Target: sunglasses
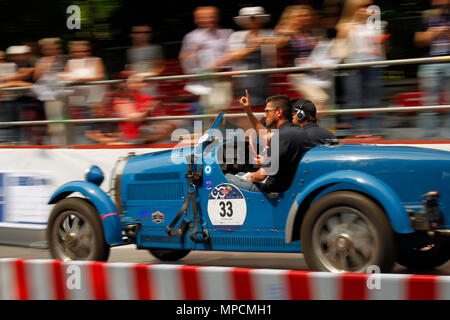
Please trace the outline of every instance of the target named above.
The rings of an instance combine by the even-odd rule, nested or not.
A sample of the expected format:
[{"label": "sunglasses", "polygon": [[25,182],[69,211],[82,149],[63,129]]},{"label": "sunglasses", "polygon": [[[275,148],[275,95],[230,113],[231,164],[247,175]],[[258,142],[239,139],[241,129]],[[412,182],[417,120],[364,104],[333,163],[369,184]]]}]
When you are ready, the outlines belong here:
[{"label": "sunglasses", "polygon": [[153,32],[151,31],[133,31],[132,34],[150,34]]},{"label": "sunglasses", "polygon": [[277,108],[266,108],[265,107],[264,112],[267,113],[270,111],[275,111],[279,109]]}]

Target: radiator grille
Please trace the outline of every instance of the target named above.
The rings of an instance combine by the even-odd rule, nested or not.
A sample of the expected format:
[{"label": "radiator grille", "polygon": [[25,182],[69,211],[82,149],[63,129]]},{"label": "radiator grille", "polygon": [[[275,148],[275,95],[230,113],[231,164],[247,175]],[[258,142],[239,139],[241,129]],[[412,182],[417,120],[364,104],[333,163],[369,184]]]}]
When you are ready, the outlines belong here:
[{"label": "radiator grille", "polygon": [[135,181],[143,181],[162,180],[179,180],[180,178],[180,173],[178,172],[166,172],[164,173],[145,173],[135,174],[134,177]]},{"label": "radiator grille", "polygon": [[146,184],[134,184],[128,185],[127,194],[127,199],[130,200],[181,200],[183,195],[183,183],[169,183],[165,184],[157,183],[148,183]]}]

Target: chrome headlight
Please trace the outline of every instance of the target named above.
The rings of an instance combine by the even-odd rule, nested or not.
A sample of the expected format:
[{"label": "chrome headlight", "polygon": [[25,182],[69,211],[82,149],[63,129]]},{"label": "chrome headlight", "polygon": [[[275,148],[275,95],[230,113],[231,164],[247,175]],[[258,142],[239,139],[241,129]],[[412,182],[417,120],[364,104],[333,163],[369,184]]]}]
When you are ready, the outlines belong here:
[{"label": "chrome headlight", "polygon": [[87,170],[86,171],[85,176],[85,180],[94,184],[98,186],[100,186],[104,179],[104,175],[102,171],[98,166],[94,165]]},{"label": "chrome headlight", "polygon": [[119,158],[114,166],[112,170],[111,177],[109,194],[112,197],[119,212],[121,212],[121,203],[120,199],[121,187],[121,180],[124,169],[127,162],[131,157],[135,156],[135,152],[130,152],[127,156]]}]

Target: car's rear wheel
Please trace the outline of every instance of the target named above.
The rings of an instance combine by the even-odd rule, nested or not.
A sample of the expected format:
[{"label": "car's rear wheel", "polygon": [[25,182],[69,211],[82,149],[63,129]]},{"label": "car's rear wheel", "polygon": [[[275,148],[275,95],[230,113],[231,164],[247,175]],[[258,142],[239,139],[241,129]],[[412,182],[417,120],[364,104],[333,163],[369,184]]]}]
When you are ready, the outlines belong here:
[{"label": "car's rear wheel", "polygon": [[418,270],[423,270],[432,269],[437,267],[447,262],[450,258],[450,242],[447,240],[440,240],[422,247],[403,247],[399,248],[397,257],[396,262],[408,268]]},{"label": "car's rear wheel", "polygon": [[48,245],[52,258],[60,260],[78,260],[107,261],[110,251],[110,247],[105,241],[102,225],[97,211],[89,202],[82,198],[77,198],[73,197],[64,199],[58,202],[54,207],[50,215],[47,226],[47,237]]},{"label": "car's rear wheel", "polygon": [[309,267],[314,270],[337,272],[368,272],[368,266],[378,266],[382,272],[388,272],[393,268],[395,253],[394,234],[389,221],[381,208],[370,199],[358,193],[349,191],[339,191],[325,195],[313,204],[307,212],[301,227],[301,244],[305,259]]},{"label": "car's rear wheel", "polygon": [[188,254],[190,253],[190,250],[183,250],[165,249],[161,249],[151,248],[153,249],[149,249],[149,252],[158,259],[164,261],[177,261],[183,258]]}]

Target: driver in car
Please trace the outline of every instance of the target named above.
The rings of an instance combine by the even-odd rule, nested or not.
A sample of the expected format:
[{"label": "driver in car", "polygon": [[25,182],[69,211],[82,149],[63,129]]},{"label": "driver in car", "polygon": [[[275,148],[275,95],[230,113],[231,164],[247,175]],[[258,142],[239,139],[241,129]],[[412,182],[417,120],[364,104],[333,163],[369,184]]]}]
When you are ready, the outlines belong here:
[{"label": "driver in car", "polygon": [[[292,107],[290,98],[285,95],[277,95],[266,98],[265,115],[265,123],[267,127],[260,123],[251,110],[251,106],[250,95],[246,89],[246,95],[240,99],[240,103],[257,133],[259,137],[266,140],[271,139],[271,147],[275,144],[277,148],[269,148],[267,159],[271,159],[271,164],[265,163],[255,172],[245,174],[241,173],[234,175],[228,172],[225,176],[230,182],[239,188],[255,192],[262,192],[266,193],[277,192],[282,192],[288,189],[295,175],[299,163],[304,153],[314,146],[305,130],[292,124]],[[265,134],[265,137],[261,137],[260,134]]]}]

